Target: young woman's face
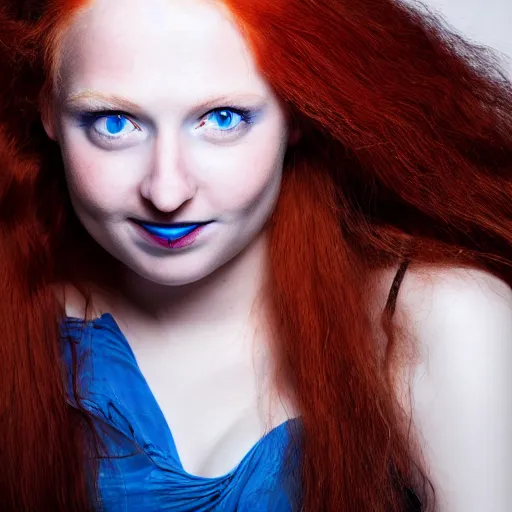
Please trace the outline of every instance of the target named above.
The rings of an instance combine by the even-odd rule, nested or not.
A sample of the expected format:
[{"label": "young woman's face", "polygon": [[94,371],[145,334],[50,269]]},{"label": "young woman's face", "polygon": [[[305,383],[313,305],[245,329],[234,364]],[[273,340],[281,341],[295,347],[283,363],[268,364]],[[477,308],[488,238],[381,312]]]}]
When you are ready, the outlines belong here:
[{"label": "young woman's face", "polygon": [[[258,238],[277,201],[288,135],[285,114],[269,87],[258,71],[242,37],[222,9],[205,0],[95,0],[90,9],[79,16],[64,41],[61,70],[62,82],[56,95],[55,124],[46,123],[48,133],[60,143],[72,203],[80,220],[96,241],[115,257],[141,276],[160,284],[177,285],[198,281],[229,261]],[[165,229],[151,236],[139,223],[175,223],[212,221],[187,239],[197,236],[192,244],[182,247],[170,247],[168,240],[179,234]]]}]

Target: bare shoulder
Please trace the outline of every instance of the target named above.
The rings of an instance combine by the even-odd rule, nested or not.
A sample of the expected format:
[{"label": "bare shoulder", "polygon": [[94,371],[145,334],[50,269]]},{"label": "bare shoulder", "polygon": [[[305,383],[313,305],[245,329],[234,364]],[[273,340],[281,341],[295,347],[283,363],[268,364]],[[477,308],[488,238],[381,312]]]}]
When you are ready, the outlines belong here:
[{"label": "bare shoulder", "polygon": [[506,283],[490,273],[481,270],[464,268],[437,269],[425,268],[418,269],[410,268],[404,277],[397,306],[397,312],[402,319],[408,319],[423,328],[449,328],[462,320],[463,325],[470,325],[488,320],[503,321],[505,326],[510,326],[512,306],[512,288]]},{"label": "bare shoulder", "polygon": [[397,321],[405,325],[411,341],[417,345],[420,356],[411,372],[405,373],[410,392],[410,412],[416,439],[419,444],[438,498],[438,510],[450,512],[492,510],[498,512],[509,510],[512,502],[512,445],[509,438],[512,426],[512,290],[508,284],[484,271],[460,268],[444,269],[412,269],[405,274],[397,303]]}]

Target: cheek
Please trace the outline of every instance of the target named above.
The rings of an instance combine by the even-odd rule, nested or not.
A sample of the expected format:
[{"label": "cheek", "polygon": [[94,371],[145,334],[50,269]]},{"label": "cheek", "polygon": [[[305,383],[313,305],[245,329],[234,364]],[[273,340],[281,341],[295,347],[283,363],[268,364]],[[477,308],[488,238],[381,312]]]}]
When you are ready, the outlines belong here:
[{"label": "cheek", "polygon": [[244,154],[244,159],[240,162],[222,166],[215,174],[216,178],[214,183],[215,187],[212,194],[212,201],[218,202],[217,206],[224,209],[234,211],[254,208],[260,202],[262,198],[272,193],[280,181],[281,169],[280,163],[274,159],[255,157],[250,159]]},{"label": "cheek", "polygon": [[211,203],[218,208],[235,212],[241,210],[251,210],[264,200],[278,193],[282,170],[285,147],[285,143],[277,136],[272,140],[266,139],[257,143],[253,141],[235,148],[224,148],[222,157],[210,155],[208,172],[209,180],[209,194]]},{"label": "cheek", "polygon": [[61,145],[67,185],[74,204],[81,209],[108,211],[125,201],[127,194],[127,190],[130,186],[126,179],[129,175],[125,166],[119,158],[115,159],[102,152],[101,156],[97,151],[92,150],[90,145],[83,143],[71,142]]}]

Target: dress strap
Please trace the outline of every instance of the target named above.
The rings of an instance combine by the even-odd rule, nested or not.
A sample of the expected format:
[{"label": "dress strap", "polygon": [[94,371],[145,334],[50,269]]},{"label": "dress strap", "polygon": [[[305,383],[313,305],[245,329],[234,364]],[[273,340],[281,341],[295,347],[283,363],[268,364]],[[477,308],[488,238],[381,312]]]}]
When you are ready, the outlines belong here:
[{"label": "dress strap", "polygon": [[399,291],[400,286],[402,282],[410,262],[406,260],[402,262],[394,278],[388,297],[385,308],[385,313],[391,318],[395,311],[396,307],[396,303]]}]

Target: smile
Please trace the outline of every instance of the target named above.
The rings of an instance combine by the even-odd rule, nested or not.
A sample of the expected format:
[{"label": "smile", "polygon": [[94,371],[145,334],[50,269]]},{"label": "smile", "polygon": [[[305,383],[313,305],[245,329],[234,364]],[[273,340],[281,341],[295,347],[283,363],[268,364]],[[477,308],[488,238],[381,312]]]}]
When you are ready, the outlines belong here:
[{"label": "smile", "polygon": [[172,242],[176,241],[188,235],[200,227],[210,223],[212,221],[196,223],[183,223],[163,224],[151,223],[136,221],[137,224],[143,228],[150,234],[156,237]]}]

